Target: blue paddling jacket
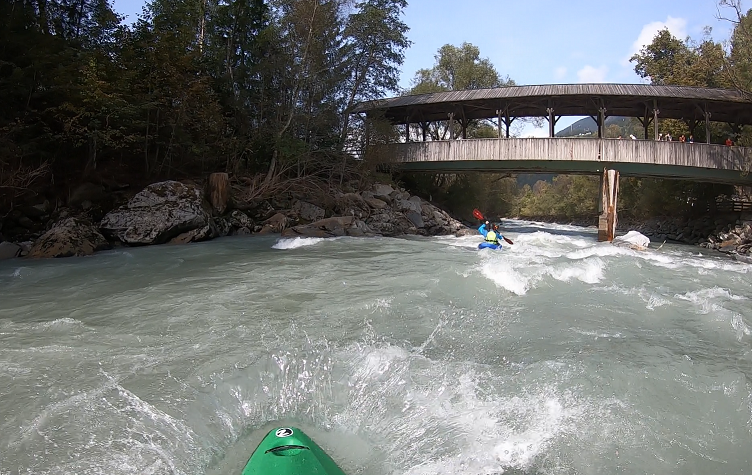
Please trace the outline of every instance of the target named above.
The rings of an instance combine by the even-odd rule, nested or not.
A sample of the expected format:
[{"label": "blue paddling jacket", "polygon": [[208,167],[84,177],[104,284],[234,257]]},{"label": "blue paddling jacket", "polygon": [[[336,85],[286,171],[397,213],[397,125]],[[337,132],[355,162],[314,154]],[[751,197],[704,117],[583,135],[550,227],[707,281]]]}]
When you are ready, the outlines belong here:
[{"label": "blue paddling jacket", "polygon": [[[486,229],[486,226],[484,222],[478,229],[478,230],[487,241],[487,236],[490,230],[492,229]],[[503,239],[503,235],[497,231],[493,231],[496,236],[496,240],[492,242],[499,245],[500,243],[500,239]]]}]

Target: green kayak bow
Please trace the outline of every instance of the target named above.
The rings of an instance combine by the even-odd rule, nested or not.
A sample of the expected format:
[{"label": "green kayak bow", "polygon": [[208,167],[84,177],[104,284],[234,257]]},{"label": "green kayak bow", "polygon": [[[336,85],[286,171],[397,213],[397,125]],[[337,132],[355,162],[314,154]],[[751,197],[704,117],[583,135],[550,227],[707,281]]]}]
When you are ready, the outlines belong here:
[{"label": "green kayak bow", "polygon": [[298,428],[292,427],[279,427],[271,430],[260,443],[249,459],[241,475],[345,475],[328,454],[310,438]]}]

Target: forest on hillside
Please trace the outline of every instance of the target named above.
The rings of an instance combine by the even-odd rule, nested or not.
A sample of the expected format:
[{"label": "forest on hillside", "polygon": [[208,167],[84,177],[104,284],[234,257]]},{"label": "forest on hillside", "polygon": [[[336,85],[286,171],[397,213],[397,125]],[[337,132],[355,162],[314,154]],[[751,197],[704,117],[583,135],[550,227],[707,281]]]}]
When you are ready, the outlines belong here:
[{"label": "forest on hillside", "polygon": [[[514,79],[499,73],[474,44],[444,45],[437,52],[435,66],[415,72],[410,89],[400,92],[398,82],[406,48],[409,27],[402,19],[408,0],[151,0],[135,23],[126,25],[108,0],[1,0],[0,5],[0,158],[0,217],[23,200],[65,197],[75,185],[88,181],[116,187],[124,183],[139,185],[167,178],[205,177],[209,172],[226,171],[255,196],[307,186],[309,178],[333,186],[362,178],[370,163],[358,159],[365,144],[398,139],[397,130],[375,119],[370,123],[349,113],[357,102],[394,95],[515,85]],[[700,39],[676,38],[666,29],[631,59],[637,74],[655,84],[732,88],[752,95],[752,11],[743,11],[741,0],[719,0],[719,10],[734,27],[730,39],[716,43],[708,33]],[[518,216],[592,215],[598,184],[593,177],[563,177],[519,187],[514,177],[495,175],[401,176],[395,168],[391,177],[457,210],[485,199],[489,211]],[[676,212],[690,201],[732,191],[694,183],[635,180],[622,184],[624,209],[636,215]],[[468,127],[468,137],[497,137],[496,124],[479,120]],[[716,124],[718,135],[733,134],[739,145],[752,145],[750,127],[725,130],[725,124]],[[661,132],[678,136],[686,131],[687,123],[661,120]],[[447,124],[435,123],[429,132],[432,139],[447,138]],[[606,133],[627,133],[628,123]]]},{"label": "forest on hillside", "polygon": [[352,150],[358,149],[367,129],[348,112],[356,102],[398,93],[399,70],[409,43],[401,16],[407,0],[151,0],[135,23],[127,26],[108,0],[3,0],[0,4],[0,95],[4,99],[0,117],[0,209],[36,186],[70,187],[85,181],[107,180],[133,184],[225,171],[258,179],[256,191],[292,177],[315,176],[338,182],[353,172]]}]

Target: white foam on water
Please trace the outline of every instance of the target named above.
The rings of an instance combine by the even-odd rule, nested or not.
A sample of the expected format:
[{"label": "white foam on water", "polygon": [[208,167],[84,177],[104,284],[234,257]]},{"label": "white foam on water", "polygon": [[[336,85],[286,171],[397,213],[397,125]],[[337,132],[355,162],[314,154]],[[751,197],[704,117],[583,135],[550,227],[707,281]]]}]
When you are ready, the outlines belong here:
[{"label": "white foam on water", "polygon": [[646,309],[650,310],[654,310],[660,307],[673,305],[673,302],[670,297],[664,294],[661,294],[654,289],[647,289],[643,286],[639,287],[626,287],[619,285],[608,285],[610,286],[599,287],[598,290],[608,293],[616,293],[628,296],[636,296],[646,304]]},{"label": "white foam on water", "polygon": [[585,331],[574,328],[571,330],[582,335],[595,337],[595,339],[602,338],[609,338],[622,339],[627,338],[619,332],[612,334],[607,333],[592,331]]},{"label": "white foam on water", "polygon": [[604,279],[606,265],[604,261],[597,257],[592,257],[555,264],[553,259],[539,255],[526,258],[515,259],[513,255],[508,258],[495,258],[491,256],[482,263],[480,271],[487,278],[494,282],[497,286],[519,295],[524,295],[546,276],[562,282],[568,282],[576,280],[589,284],[596,284]]},{"label": "white foam on water", "polygon": [[63,317],[52,321],[39,323],[32,325],[31,329],[40,330],[58,330],[75,327],[82,328],[84,327],[84,323],[76,319],[67,317]]},{"label": "white foam on water", "polygon": [[683,294],[676,294],[674,297],[678,299],[690,302],[693,306],[693,310],[700,315],[710,315],[714,321],[727,323],[734,332],[735,336],[738,341],[742,341],[744,337],[752,334],[750,327],[746,324],[742,315],[726,307],[725,304],[729,302],[748,300],[748,297],[734,294],[727,289],[718,287],[714,287],[693,291],[687,292]]},{"label": "white foam on water", "polygon": [[525,275],[517,271],[514,267],[510,266],[499,265],[495,262],[491,261],[487,261],[482,265],[481,270],[482,275],[494,282],[497,286],[505,289],[518,295],[522,295],[526,294],[536,281],[540,280],[540,275]]},{"label": "white foam on water", "polygon": [[567,253],[566,257],[574,260],[587,258],[594,256],[600,257],[621,256],[631,256],[635,255],[637,251],[612,245],[607,243],[600,243],[602,244],[591,245],[588,247]]},{"label": "white foam on water", "polygon": [[562,264],[547,268],[547,273],[557,280],[567,282],[573,279],[579,280],[585,283],[595,284],[601,281],[604,277],[604,273],[605,263],[600,258],[588,258],[583,261],[567,265]]},{"label": "white foam on water", "polygon": [[[554,385],[542,384],[529,391],[510,395],[508,390],[500,392],[487,386],[505,385],[506,378],[477,372],[472,363],[434,360],[392,345],[374,347],[358,345],[346,350],[352,356],[340,355],[335,359],[349,362],[347,367],[349,393],[347,407],[335,415],[332,422],[342,430],[358,434],[377,443],[398,469],[397,473],[448,475],[458,473],[504,473],[505,469],[530,469],[551,447],[578,430],[578,426],[586,423],[586,415],[592,402],[579,400],[574,394],[562,394]],[[563,374],[559,367],[556,372]]]},{"label": "white foam on water", "polygon": [[732,272],[740,274],[748,274],[752,268],[749,264],[732,261],[726,258],[715,256],[710,256],[694,255],[689,257],[684,254],[680,254],[672,252],[648,252],[635,252],[634,255],[652,263],[657,266],[671,269],[692,268],[697,269],[700,274],[708,275],[709,271]]},{"label": "white foam on water", "polygon": [[339,238],[324,238],[302,237],[297,237],[293,238],[284,238],[277,241],[271,248],[283,250],[294,249],[318,244],[327,240],[334,240]]},{"label": "white foam on water", "polygon": [[726,289],[718,287],[713,287],[696,291],[692,291],[681,294],[676,294],[675,298],[691,302],[698,313],[703,314],[708,314],[713,312],[728,311],[722,305],[722,301],[735,300],[745,300],[748,298],[732,294]]}]

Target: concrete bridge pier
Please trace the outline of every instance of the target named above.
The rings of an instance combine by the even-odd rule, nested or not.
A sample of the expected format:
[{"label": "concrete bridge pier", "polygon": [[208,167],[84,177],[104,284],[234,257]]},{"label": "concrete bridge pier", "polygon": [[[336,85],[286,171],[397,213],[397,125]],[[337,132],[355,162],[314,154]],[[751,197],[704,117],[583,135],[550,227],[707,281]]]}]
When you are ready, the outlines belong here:
[{"label": "concrete bridge pier", "polygon": [[611,242],[615,236],[617,221],[617,214],[616,210],[618,191],[619,172],[617,170],[604,168],[601,178],[601,200],[599,206],[598,235],[598,241],[607,241]]}]

